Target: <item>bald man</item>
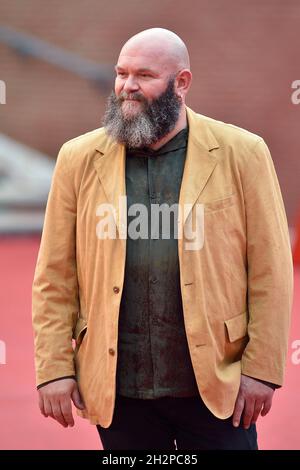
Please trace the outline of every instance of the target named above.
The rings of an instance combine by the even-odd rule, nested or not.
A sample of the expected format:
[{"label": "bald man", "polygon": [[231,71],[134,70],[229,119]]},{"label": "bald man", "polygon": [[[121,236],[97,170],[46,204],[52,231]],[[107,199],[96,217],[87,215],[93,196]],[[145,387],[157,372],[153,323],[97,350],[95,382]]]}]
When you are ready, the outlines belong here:
[{"label": "bald man", "polygon": [[[77,413],[97,426],[104,449],[257,449],[256,420],[270,411],[274,388],[282,386],[292,293],[292,265],[286,216],[275,171],[267,146],[261,138],[244,130],[195,113],[184,104],[192,79],[188,51],[182,40],[171,31],[155,28],[139,33],[128,40],[121,50],[116,66],[115,89],[109,98],[103,127],[67,142],[59,153],[48,202],[41,244],[33,286],[33,320],[35,335],[37,381],[41,413],[66,427],[74,425],[71,402],[78,408]],[[77,344],[73,351],[72,337]]]}]

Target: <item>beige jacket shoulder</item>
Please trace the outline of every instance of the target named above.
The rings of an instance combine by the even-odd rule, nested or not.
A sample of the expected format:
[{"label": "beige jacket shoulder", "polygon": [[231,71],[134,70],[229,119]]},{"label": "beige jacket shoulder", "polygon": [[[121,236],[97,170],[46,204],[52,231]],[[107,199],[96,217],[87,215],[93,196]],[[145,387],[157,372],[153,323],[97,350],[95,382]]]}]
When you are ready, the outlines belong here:
[{"label": "beige jacket shoulder", "polygon": [[[184,229],[178,241],[184,319],[192,362],[200,394],[211,412],[223,420],[232,414],[239,386],[241,373],[281,385],[283,380],[292,297],[292,260],[286,216],[277,178],[268,148],[261,138],[242,129],[197,114],[187,108],[190,133],[180,197],[183,228],[197,215],[197,208],[202,206],[204,242],[199,249],[189,249],[189,237]],[[125,148],[111,141],[102,128],[67,142],[59,153],[49,195],[42,238],[33,285],[33,320],[35,343],[37,385],[59,377],[76,374],[87,410],[78,413],[105,427],[110,425],[114,409],[118,330],[118,319],[124,276],[126,240],[119,236],[124,227],[119,208],[119,196],[125,196]],[[111,204],[115,209],[114,216],[116,237],[102,239],[98,237],[99,209],[103,204]],[[72,346],[72,337],[77,343],[75,353]]]}]

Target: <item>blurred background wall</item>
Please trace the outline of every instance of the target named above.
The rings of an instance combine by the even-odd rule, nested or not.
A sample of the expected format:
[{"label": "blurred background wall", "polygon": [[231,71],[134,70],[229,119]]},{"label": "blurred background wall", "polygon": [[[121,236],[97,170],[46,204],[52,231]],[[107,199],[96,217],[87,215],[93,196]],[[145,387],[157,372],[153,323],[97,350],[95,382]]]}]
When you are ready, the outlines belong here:
[{"label": "blurred background wall", "polygon": [[[168,28],[174,31],[184,39],[190,51],[194,81],[187,103],[196,111],[246,128],[263,136],[271,150],[281,185],[290,225],[294,224],[300,198],[299,174],[300,170],[300,141],[299,130],[300,106],[292,103],[292,82],[300,78],[299,49],[300,1],[296,0],[187,0],[183,2],[168,0],[153,0],[149,2],[141,0],[51,0],[2,0],[0,4],[0,25],[38,40],[45,41],[48,45],[76,55],[79,59],[91,61],[109,72],[116,62],[122,44],[132,35],[146,28],[157,26]],[[113,82],[113,74],[106,87],[22,51],[22,40],[18,51],[7,43],[7,32],[0,33],[0,79],[6,83],[6,104],[0,105],[0,132],[26,145],[54,158],[63,142],[82,133],[100,126],[106,98]]]},{"label": "blurred background wall", "polygon": [[[171,29],[181,36],[189,48],[194,80],[187,104],[198,112],[248,129],[262,136],[270,147],[282,190],[290,226],[294,225],[298,215],[300,203],[300,133],[300,97],[292,102],[292,83],[300,78],[299,62],[300,0],[151,0],[30,0],[0,0],[0,236],[0,262],[0,449],[98,449],[100,444],[96,430],[80,418],[75,428],[65,430],[52,420],[46,420],[40,415],[35,387],[31,317],[31,287],[40,239],[39,233],[43,223],[44,209],[57,152],[66,140],[100,126],[106,99],[113,85],[113,68],[122,45],[130,36],[146,28],[157,26]],[[299,374],[300,360],[292,360],[295,345],[299,345],[300,269],[295,271],[295,289],[294,312],[288,351],[286,387],[276,393],[272,413],[265,419],[259,421],[259,446],[263,449],[299,449]],[[300,265],[300,216],[298,230],[298,261]],[[16,233],[27,235],[23,237],[10,236]]]}]

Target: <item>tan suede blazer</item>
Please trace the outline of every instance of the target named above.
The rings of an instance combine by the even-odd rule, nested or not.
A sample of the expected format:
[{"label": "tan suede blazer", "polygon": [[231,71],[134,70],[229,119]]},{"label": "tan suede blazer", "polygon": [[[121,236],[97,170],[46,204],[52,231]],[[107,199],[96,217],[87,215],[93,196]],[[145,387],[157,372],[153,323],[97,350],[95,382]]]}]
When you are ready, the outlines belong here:
[{"label": "tan suede blazer", "polygon": [[[281,385],[283,380],[292,297],[292,260],[286,216],[278,182],[268,148],[261,138],[240,128],[199,115],[187,108],[187,115],[190,129],[186,161],[180,195],[180,207],[189,207],[183,218],[184,224],[193,216],[197,204],[204,204],[204,244],[200,250],[186,249],[184,233],[178,240],[184,318],[191,358],[200,393],[207,406],[215,416],[224,419],[232,414],[239,387],[241,373]],[[37,384],[76,373],[86,409],[78,414],[106,427],[110,425],[114,411],[119,311],[124,275],[126,240],[118,236],[125,225],[120,221],[118,205],[119,196],[125,196],[125,148],[107,137],[104,129],[97,129],[64,144],[58,157],[48,201],[42,238],[33,285],[33,321],[35,340]],[[97,234],[97,206],[110,202],[115,208],[116,238],[100,239]],[[72,337],[77,343],[75,354],[72,345]]]}]

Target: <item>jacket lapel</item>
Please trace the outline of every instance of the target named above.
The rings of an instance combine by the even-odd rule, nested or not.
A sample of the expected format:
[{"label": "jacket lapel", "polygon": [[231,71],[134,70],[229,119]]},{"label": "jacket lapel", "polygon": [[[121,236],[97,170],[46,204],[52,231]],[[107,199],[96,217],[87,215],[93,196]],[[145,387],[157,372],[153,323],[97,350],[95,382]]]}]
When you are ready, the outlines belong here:
[{"label": "jacket lapel", "polygon": [[189,135],[187,153],[180,193],[179,203],[183,217],[183,224],[185,223],[191,211],[199,196],[204,189],[217,163],[217,157],[209,152],[213,149],[219,148],[218,143],[214,136],[206,125],[204,119],[202,119],[187,107],[187,115],[189,126]]},{"label": "jacket lapel", "polygon": [[97,147],[97,153],[94,162],[94,166],[101,184],[103,187],[108,203],[112,205],[115,210],[114,219],[118,230],[120,233],[120,224],[123,216],[120,212],[119,198],[126,195],[125,176],[125,147],[114,142],[109,139],[101,146]]}]

